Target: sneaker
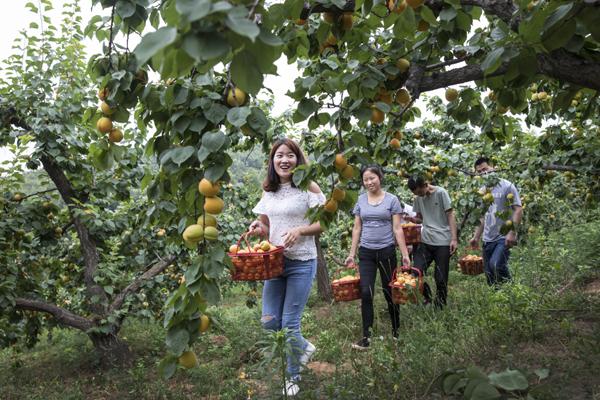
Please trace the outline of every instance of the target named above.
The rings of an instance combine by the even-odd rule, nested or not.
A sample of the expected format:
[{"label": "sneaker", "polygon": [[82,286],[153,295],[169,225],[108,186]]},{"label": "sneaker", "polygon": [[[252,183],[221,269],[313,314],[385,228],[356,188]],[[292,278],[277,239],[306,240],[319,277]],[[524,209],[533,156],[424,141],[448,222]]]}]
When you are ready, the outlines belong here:
[{"label": "sneaker", "polygon": [[307,341],[307,345],[305,349],[303,354],[300,356],[299,360],[300,364],[304,366],[307,365],[315,351],[316,351],[316,347],[311,343]]},{"label": "sneaker", "polygon": [[282,392],[285,395],[289,396],[293,396],[297,395],[300,389],[298,385],[295,381],[286,379],[285,383],[285,387]]},{"label": "sneaker", "polygon": [[370,340],[368,337],[364,337],[356,343],[352,344],[352,348],[354,349],[361,350],[367,350],[370,345]]}]

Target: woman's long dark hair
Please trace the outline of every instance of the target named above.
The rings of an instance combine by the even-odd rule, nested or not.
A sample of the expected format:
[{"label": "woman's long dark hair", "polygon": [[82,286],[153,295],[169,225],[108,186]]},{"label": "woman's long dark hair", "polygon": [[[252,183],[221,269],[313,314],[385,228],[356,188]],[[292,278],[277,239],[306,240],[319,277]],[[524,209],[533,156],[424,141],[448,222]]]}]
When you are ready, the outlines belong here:
[{"label": "woman's long dark hair", "polygon": [[[267,170],[267,175],[263,183],[263,190],[269,192],[275,192],[279,189],[280,179],[275,170],[273,159],[277,150],[280,146],[285,145],[296,155],[297,161],[297,166],[307,164],[306,159],[302,151],[298,145],[294,140],[287,138],[282,138],[275,141],[270,152]],[[292,187],[296,187],[293,182],[292,180]]]}]

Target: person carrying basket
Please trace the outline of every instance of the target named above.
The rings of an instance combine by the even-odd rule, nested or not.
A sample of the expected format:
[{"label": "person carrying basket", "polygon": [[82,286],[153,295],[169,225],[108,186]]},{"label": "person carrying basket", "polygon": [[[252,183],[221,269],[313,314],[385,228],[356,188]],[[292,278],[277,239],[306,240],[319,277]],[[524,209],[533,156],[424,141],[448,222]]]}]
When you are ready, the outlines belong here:
[{"label": "person carrying basket", "polygon": [[355,218],[352,234],[352,245],[348,256],[345,261],[346,265],[354,263],[358,247],[361,301],[362,329],[363,333],[362,338],[351,347],[361,350],[367,349],[370,344],[371,330],[374,318],[373,304],[374,288],[377,270],[380,272],[382,286],[392,325],[392,333],[394,337],[398,337],[399,317],[399,306],[393,303],[389,284],[397,264],[396,251],[396,245],[401,249],[403,265],[410,265],[409,253],[406,246],[400,217],[403,212],[398,197],[382,190],[383,174],[381,167],[377,165],[368,165],[361,168],[361,179],[366,192],[360,195],[353,211]]},{"label": "person carrying basket", "polygon": [[295,187],[292,179],[294,168],[307,162],[297,143],[291,139],[283,138],[275,141],[270,152],[266,177],[263,184],[263,194],[261,199],[252,211],[258,215],[258,219],[250,224],[249,234],[268,237],[271,243],[277,246],[284,245],[284,271],[282,275],[265,281],[263,289],[261,323],[266,330],[288,329],[290,333],[288,340],[293,350],[287,360],[287,379],[283,390],[289,397],[298,394],[301,366],[307,363],[317,348],[301,335],[301,317],[310,293],[317,267],[317,252],[314,236],[322,232],[319,222],[311,224],[306,215],[308,209],[325,203],[325,197],[316,183],[311,182],[307,192]]}]

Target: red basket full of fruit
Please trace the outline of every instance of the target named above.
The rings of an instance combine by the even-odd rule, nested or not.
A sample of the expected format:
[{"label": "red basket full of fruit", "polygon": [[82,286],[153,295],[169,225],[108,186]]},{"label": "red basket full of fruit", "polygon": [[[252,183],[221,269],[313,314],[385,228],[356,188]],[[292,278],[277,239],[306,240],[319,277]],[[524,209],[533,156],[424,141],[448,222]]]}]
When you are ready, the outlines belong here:
[{"label": "red basket full of fruit", "polygon": [[[254,281],[271,279],[282,274],[284,269],[284,247],[274,245],[265,240],[252,246],[247,238],[245,233],[240,238],[237,243],[231,246],[228,254],[232,261],[234,267],[231,272],[232,279],[236,281]],[[240,246],[242,239],[244,240],[246,247]]]},{"label": "red basket full of fruit", "polygon": [[421,225],[410,222],[408,223],[403,223],[402,226],[403,231],[406,245],[414,245],[420,243],[421,239]]},{"label": "red basket full of fruit", "polygon": [[[465,254],[460,258],[458,262],[460,269],[463,274],[470,275],[478,275],[484,273],[484,265],[483,258],[476,254]],[[466,252],[477,250],[476,248],[468,248]]]},{"label": "red basket full of fruit", "polygon": [[336,270],[333,277],[337,277],[331,284],[332,289],[335,301],[341,302],[344,301],[350,301],[360,299],[360,276],[356,265],[352,264],[350,266]]},{"label": "red basket full of fruit", "polygon": [[[423,278],[422,273],[419,269],[411,267],[403,266],[398,273],[398,269],[394,269],[392,280],[389,285],[392,291],[392,302],[395,304],[418,303],[419,298],[423,293]],[[414,276],[411,272],[416,272],[419,276]]]}]

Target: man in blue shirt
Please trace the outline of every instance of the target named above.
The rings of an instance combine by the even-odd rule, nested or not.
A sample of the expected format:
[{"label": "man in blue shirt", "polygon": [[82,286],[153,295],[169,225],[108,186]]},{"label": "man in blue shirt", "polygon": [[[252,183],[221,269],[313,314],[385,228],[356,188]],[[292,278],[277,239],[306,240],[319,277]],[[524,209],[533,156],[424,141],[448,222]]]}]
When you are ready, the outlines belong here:
[{"label": "man in blue shirt", "polygon": [[[517,243],[516,228],[520,223],[522,216],[522,206],[518,190],[512,183],[504,179],[500,179],[496,185],[490,190],[494,199],[481,221],[480,225],[476,230],[470,242],[471,246],[476,247],[483,234],[483,248],[484,268],[489,286],[510,280],[511,276],[508,266],[510,250]],[[484,156],[475,161],[475,170],[480,175],[493,173],[494,171],[489,159]],[[512,210],[510,218],[505,221],[500,214],[506,214],[508,210]]]}]

